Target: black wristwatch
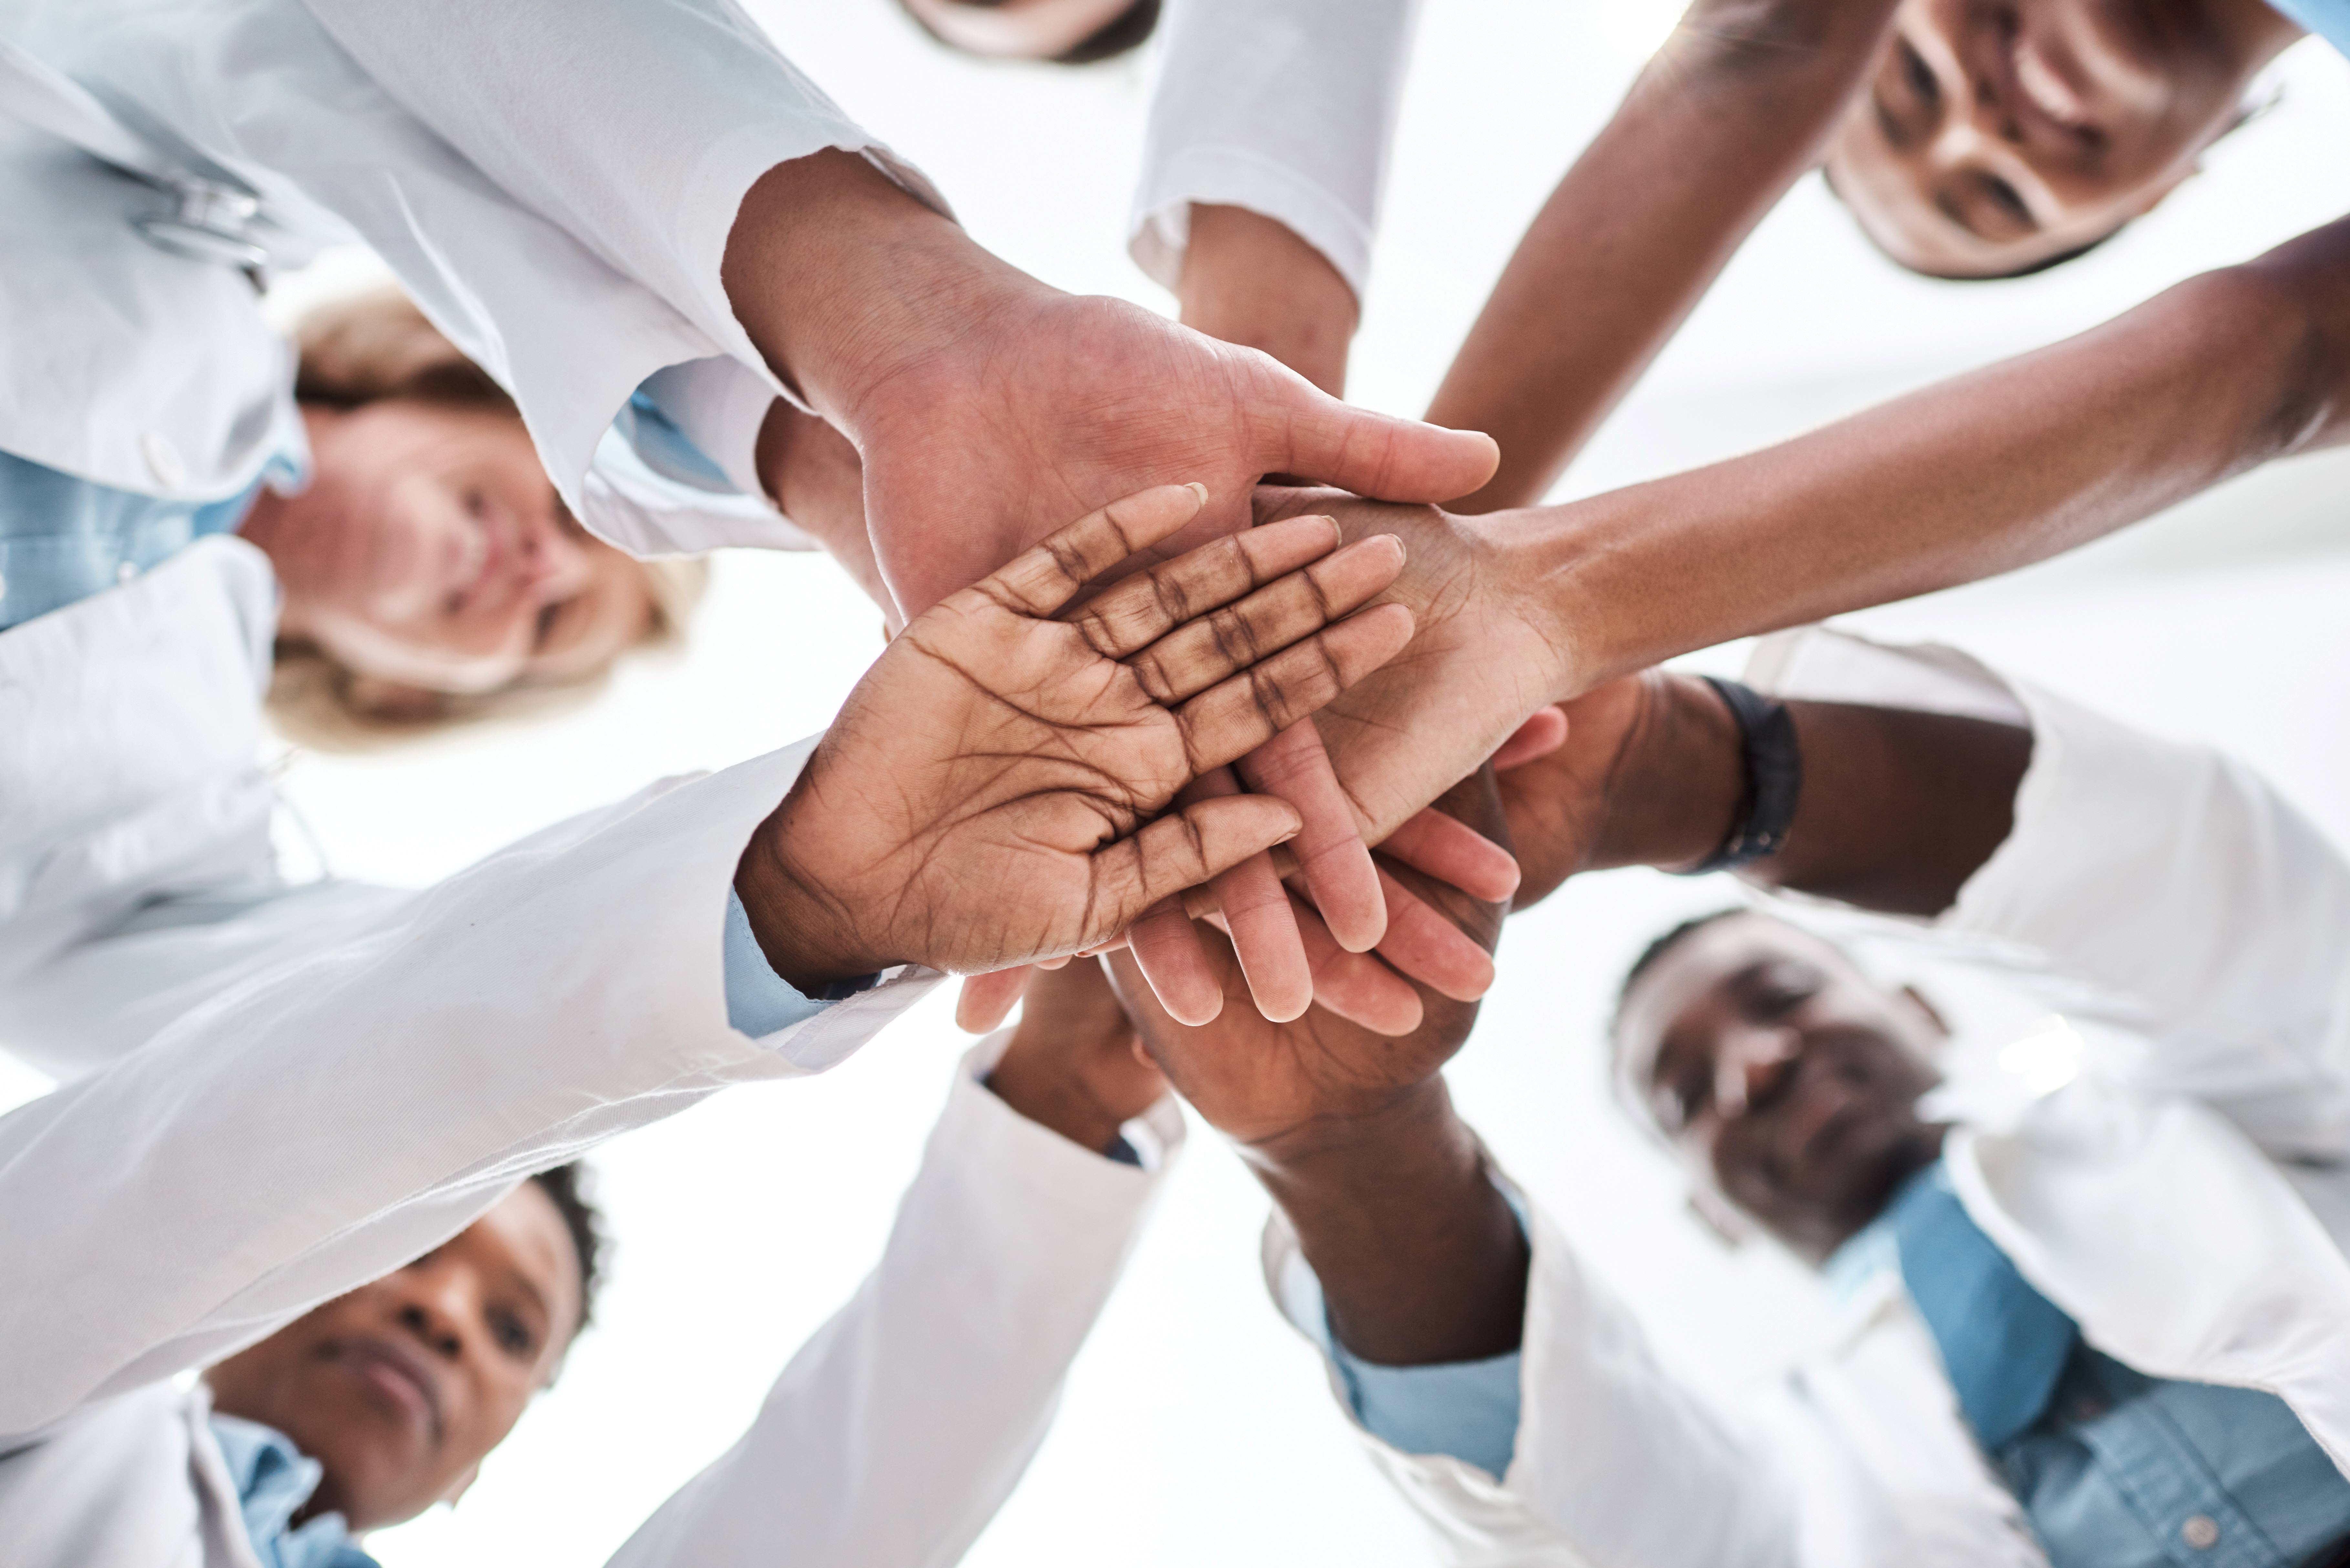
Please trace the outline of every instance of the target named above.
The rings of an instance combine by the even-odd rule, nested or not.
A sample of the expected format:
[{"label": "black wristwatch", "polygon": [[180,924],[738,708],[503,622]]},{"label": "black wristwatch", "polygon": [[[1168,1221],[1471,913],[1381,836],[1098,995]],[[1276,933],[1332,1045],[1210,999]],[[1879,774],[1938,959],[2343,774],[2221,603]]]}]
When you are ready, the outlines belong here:
[{"label": "black wristwatch", "polygon": [[1721,845],[1703,861],[1679,873],[1691,876],[1732,868],[1778,853],[1784,846],[1802,790],[1802,759],[1796,732],[1785,705],[1736,681],[1705,675],[1704,679],[1727,704],[1739,728],[1745,785],[1738,815]]}]

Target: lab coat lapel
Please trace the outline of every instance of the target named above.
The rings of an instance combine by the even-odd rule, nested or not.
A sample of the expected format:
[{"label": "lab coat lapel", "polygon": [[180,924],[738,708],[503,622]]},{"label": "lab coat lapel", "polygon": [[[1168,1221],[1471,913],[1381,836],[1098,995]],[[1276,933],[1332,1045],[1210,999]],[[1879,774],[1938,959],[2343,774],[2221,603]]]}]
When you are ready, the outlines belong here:
[{"label": "lab coat lapel", "polygon": [[2262,1388],[2284,1397],[2338,1465],[2350,1472],[2350,1262],[2273,1163],[2226,1119],[2189,1100],[2144,1100],[2088,1075],[2032,1104],[2005,1127],[1955,1128],[1945,1154],[1968,1211],[2036,1287],[2074,1317],[2089,1343],[2150,1376]]}]

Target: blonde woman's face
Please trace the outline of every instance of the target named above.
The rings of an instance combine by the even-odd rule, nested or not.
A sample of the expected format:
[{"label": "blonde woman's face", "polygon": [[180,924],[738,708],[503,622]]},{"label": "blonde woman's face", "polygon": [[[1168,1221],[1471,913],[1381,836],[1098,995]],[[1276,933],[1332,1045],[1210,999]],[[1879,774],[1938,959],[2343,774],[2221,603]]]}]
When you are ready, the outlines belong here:
[{"label": "blonde woman's face", "polygon": [[358,677],[381,687],[439,693],[484,693],[526,680],[557,682],[594,672],[642,636],[655,607],[641,569],[627,556],[587,535],[561,504],[519,420],[508,413],[390,399],[345,411],[305,407],[316,469],[311,485],[295,496],[265,496],[242,533],[269,556],[283,589],[282,634],[312,642]]}]

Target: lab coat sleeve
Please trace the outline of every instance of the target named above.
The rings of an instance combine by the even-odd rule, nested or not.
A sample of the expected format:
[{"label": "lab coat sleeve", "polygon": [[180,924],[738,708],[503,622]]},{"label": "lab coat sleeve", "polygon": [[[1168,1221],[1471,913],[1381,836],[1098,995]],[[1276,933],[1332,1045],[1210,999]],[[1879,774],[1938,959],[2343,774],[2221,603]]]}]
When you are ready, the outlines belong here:
[{"label": "lab coat sleeve", "polygon": [[799,1568],[914,1568],[958,1562],[1009,1494],[1046,1432],[1071,1363],[1121,1272],[1183,1130],[1180,1113],[1165,1099],[1144,1117],[1157,1158],[1148,1170],[1109,1159],[1024,1119],[982,1085],[1009,1031],[984,1042],[965,1057],[877,1268],[851,1300],[792,1358],[743,1438],[671,1499],[611,1560],[614,1568],[752,1568],[787,1561]]},{"label": "lab coat sleeve", "polygon": [[2323,834],[2251,769],[2211,747],[2147,734],[1943,649],[1887,649],[1837,632],[1794,633],[1793,652],[1771,659],[1782,693],[1970,711],[1991,717],[2002,702],[2033,731],[2033,759],[2018,791],[2011,836],[1965,885],[1934,933],[2041,972],[2072,988],[2066,1009],[2121,1024],[2149,1042],[2147,1058],[2131,1069],[2144,1087],[2198,1097],[2221,1110],[2273,1153],[2336,1159],[2350,1149],[2350,865]]},{"label": "lab coat sleeve", "polygon": [[[1513,1459],[1500,1480],[1458,1458],[1402,1453],[1357,1428],[1375,1464],[1432,1530],[1441,1561],[1469,1568],[1584,1568],[1592,1564],[1641,1564],[1645,1568],[1783,1568],[1800,1557],[1794,1487],[1767,1449],[1660,1366],[1630,1311],[1594,1277],[1545,1214],[1535,1207],[1527,1225],[1533,1249],[1522,1352],[1521,1413]],[[1301,1303],[1319,1303],[1319,1293],[1296,1288],[1305,1262],[1277,1213],[1264,1242],[1267,1280],[1287,1316],[1311,1342],[1318,1338],[1297,1315]],[[1343,1382],[1330,1367],[1333,1396],[1353,1422]]]},{"label": "lab coat sleeve", "polygon": [[768,168],[833,147],[863,154],[925,202],[944,208],[926,181],[847,118],[727,0],[595,0],[479,5],[447,0],[386,5],[358,0],[182,0],[165,26],[151,0],[89,0],[29,39],[53,63],[125,97],[294,210],[331,214],[377,250],[434,324],[514,393],[549,472],[575,513],[617,545],[646,556],[767,542],[773,515],[685,517],[673,536],[664,514],[600,501],[588,484],[598,444],[632,390],[658,370],[702,359],[724,359],[738,405],[785,393],[732,313],[718,270],[743,196]]},{"label": "lab coat sleeve", "polygon": [[1180,279],[1192,202],[1239,206],[1274,219],[1320,251],[1361,298],[1366,287],[1393,130],[1419,0],[1174,0],[1168,14],[1165,63],[1149,121],[1142,180],[1130,222],[1130,253],[1147,274],[1171,289]]},{"label": "lab coat sleeve", "polygon": [[609,1136],[675,1113],[729,1083],[805,1074],[836,1063],[920,994],[931,976],[913,971],[759,1042],[727,1025],[720,953],[726,890],[749,835],[790,786],[813,742],[701,779],[664,785],[544,831],[424,891],[375,901],[226,971],[218,988],[120,1062],[0,1118],[0,1256],[9,1260],[0,1318],[0,1434],[35,1431],[91,1400],[211,1362],[438,1244],[532,1171],[565,1162]]}]

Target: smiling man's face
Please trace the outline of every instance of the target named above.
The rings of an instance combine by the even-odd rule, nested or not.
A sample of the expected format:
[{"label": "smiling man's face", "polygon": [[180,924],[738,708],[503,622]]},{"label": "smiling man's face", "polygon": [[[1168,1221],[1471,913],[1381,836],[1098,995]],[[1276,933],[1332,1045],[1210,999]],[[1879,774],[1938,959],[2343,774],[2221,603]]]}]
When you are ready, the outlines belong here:
[{"label": "smiling man's face", "polygon": [[483,1459],[506,1436],[536,1391],[549,1382],[582,1316],[581,1263],[561,1212],[539,1184],[525,1182],[461,1234],[411,1264],[315,1310],[206,1373],[217,1410],[277,1428],[323,1467],[324,1476],[305,1513],[338,1511],[354,1530],[405,1521],[462,1489]]},{"label": "smiling man's face", "polygon": [[1832,945],[1768,916],[1740,913],[1704,924],[1666,950],[1631,983],[1616,1028],[1617,1064],[1631,1096],[1702,1179],[1801,1255],[1817,1263],[1877,1215],[1905,1179],[1937,1158],[1943,1128],[1920,1120],[1916,1102],[1939,1080],[1931,1057],[1944,1033],[1939,1019],[1912,994],[1877,986]]},{"label": "smiling man's face", "polygon": [[2250,78],[2299,32],[2259,0],[1904,0],[1887,49],[1828,149],[1826,174],[1872,240],[1904,266],[1956,278],[2010,275],[2092,244],[2151,207],[2193,171],[2205,148],[2236,124]]}]

